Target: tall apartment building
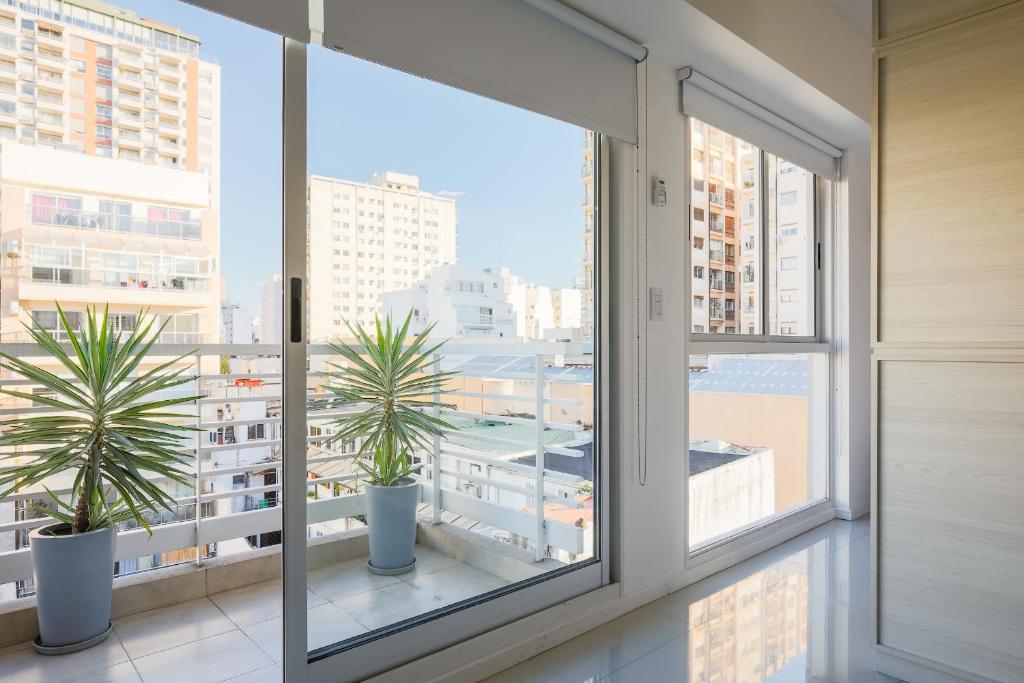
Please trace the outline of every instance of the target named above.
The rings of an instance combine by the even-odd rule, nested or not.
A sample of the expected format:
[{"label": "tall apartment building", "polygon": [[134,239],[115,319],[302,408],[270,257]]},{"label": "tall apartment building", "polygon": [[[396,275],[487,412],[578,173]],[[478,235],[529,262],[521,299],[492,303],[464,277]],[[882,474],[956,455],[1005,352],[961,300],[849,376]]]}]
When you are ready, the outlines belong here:
[{"label": "tall apartment building", "polygon": [[60,301],[74,322],[87,305],[110,303],[116,326],[130,326],[143,305],[169,322],[162,341],[188,343],[216,341],[219,334],[219,260],[220,67],[199,57],[199,39],[139,17],[135,13],[98,1],[23,0],[15,5],[0,5],[0,235],[3,256],[0,286],[0,339],[19,339],[26,311],[35,313],[43,325],[57,329],[53,301]]},{"label": "tall apartment building", "polygon": [[581,274],[576,287],[582,291],[581,312],[581,326],[584,337],[588,339],[592,336],[594,320],[594,229],[595,225],[594,194],[594,170],[596,134],[589,130],[585,132],[585,142],[582,156],[581,175],[584,192],[582,206],[584,217],[584,227],[583,234],[584,254]]},{"label": "tall apartment building", "polygon": [[[692,331],[702,333],[761,334],[761,309],[769,305],[769,333],[781,335],[813,335],[813,297],[809,279],[814,278],[813,242],[813,173],[769,155],[767,179],[761,179],[760,151],[750,144],[694,119],[691,126],[692,172],[691,210],[692,264]],[[763,258],[760,230],[762,210],[768,210],[767,261]],[[770,263],[767,295],[762,293],[761,263]],[[759,197],[763,182],[768,182],[767,209],[763,209]]]},{"label": "tall apartment building", "polygon": [[259,323],[259,344],[280,344],[282,339],[283,319],[283,283],[282,276],[278,273],[274,273],[269,280],[262,282]]},{"label": "tall apartment building", "polygon": [[417,287],[436,266],[456,263],[456,205],[453,199],[421,191],[418,177],[389,171],[374,175],[369,183],[312,175],[308,182],[308,314],[310,340],[350,336],[345,321],[370,326],[382,308],[382,295],[386,292]]},{"label": "tall apartment building", "polygon": [[[714,332],[735,333],[748,330],[743,325],[755,324],[755,332],[760,332],[759,318],[748,313],[745,319],[743,310],[757,311],[759,303],[758,293],[749,287],[740,287],[741,273],[748,265],[756,271],[757,261],[744,260],[746,254],[754,255],[758,252],[757,215],[741,218],[741,209],[737,208],[738,189],[750,170],[756,170],[758,159],[757,150],[745,143],[694,120],[691,129],[692,163],[692,217],[691,230],[693,254],[693,329],[697,332]],[[747,195],[743,192],[739,203],[741,207],[747,206]],[[756,181],[750,188],[756,198]],[[756,285],[759,279],[755,274],[750,281]],[[750,248],[742,251],[741,244]],[[741,309],[741,300],[747,305]]]}]

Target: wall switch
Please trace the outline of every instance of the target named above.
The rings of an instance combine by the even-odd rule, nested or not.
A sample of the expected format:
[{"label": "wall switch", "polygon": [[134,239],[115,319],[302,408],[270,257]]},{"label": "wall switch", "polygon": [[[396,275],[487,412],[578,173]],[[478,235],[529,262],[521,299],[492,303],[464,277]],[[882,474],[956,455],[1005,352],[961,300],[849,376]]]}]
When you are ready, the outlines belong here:
[{"label": "wall switch", "polygon": [[664,178],[656,176],[652,178],[652,204],[655,206],[667,206],[667,187]]},{"label": "wall switch", "polygon": [[648,316],[650,321],[660,321],[663,317],[663,291],[661,288],[651,287],[649,290],[649,297]]}]

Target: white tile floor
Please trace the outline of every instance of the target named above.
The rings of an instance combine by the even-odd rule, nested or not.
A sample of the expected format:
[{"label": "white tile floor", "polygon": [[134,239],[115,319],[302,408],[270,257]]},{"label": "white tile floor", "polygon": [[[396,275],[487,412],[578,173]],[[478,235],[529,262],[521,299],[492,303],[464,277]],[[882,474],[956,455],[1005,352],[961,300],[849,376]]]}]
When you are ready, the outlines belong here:
[{"label": "white tile floor", "polygon": [[[873,650],[869,646],[868,583],[869,541],[867,520],[852,522],[835,521],[580,636],[490,679],[487,683],[697,683],[707,681],[869,683],[893,680],[875,673]],[[60,683],[240,681],[258,683],[282,680],[280,584],[272,581],[117,620],[114,634],[99,647],[64,657],[40,657],[27,643],[0,651],[0,681]],[[367,572],[361,559],[312,571],[309,577],[310,647],[318,647],[498,587],[505,582],[427,548],[418,549],[418,570],[402,577],[378,577]]]},{"label": "white tile floor", "polygon": [[869,643],[869,522],[865,519],[852,522],[834,521],[734,567],[674,593],[488,679],[486,683],[654,683],[750,682],[789,683],[872,683],[895,680],[875,672],[874,654]]},{"label": "white tile floor", "polygon": [[[0,650],[0,681],[6,683],[154,683],[279,682],[282,678],[282,609],[280,581],[273,581],[216,594],[212,596],[115,620],[113,633],[103,644],[79,653],[55,657],[41,657],[27,643]],[[310,571],[307,599],[310,649],[330,644],[507,584],[497,577],[464,564],[430,548],[417,547],[417,570],[400,577],[380,577],[367,571],[364,558]]]}]

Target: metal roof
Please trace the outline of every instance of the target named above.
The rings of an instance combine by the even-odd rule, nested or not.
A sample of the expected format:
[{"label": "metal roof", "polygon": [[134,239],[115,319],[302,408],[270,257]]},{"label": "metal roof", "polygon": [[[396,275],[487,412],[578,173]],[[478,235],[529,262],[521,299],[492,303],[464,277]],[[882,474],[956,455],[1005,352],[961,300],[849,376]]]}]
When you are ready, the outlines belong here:
[{"label": "metal roof", "polygon": [[798,396],[808,396],[811,359],[804,357],[780,356],[756,356],[724,355],[711,357],[708,369],[704,370],[689,369],[690,391],[695,392],[706,392]]}]

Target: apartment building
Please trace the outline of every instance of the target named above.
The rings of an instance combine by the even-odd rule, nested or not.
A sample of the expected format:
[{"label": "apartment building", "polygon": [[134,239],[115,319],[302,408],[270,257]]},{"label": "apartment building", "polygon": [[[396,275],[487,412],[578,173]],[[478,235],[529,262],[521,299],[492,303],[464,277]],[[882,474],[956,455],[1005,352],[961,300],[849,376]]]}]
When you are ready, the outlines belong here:
[{"label": "apartment building", "polygon": [[[766,169],[761,169],[761,151],[747,142],[695,119],[691,119],[691,139],[692,314],[694,333],[762,334],[762,305],[768,305],[769,335],[812,336],[814,332],[813,286],[815,262],[814,245],[814,176],[809,171],[772,155],[766,155]],[[767,210],[767,263],[771,264],[767,279],[768,295],[762,295],[762,252],[760,211]],[[769,199],[762,210],[759,197],[765,182]]]},{"label": "apartment building", "polygon": [[345,321],[370,326],[381,309],[383,292],[415,288],[436,266],[456,263],[456,205],[454,199],[422,191],[418,177],[389,171],[374,175],[369,183],[312,175],[308,181],[308,284],[309,336],[313,341],[348,335]]},{"label": "apartment building", "polygon": [[[582,290],[567,288],[553,288],[523,281],[522,277],[514,276],[504,267],[503,278],[506,298],[514,308],[518,333],[524,340],[545,339],[546,332],[557,329],[562,330],[579,329],[583,326],[585,313],[587,309],[586,299],[588,290]],[[592,288],[589,292],[592,303],[593,295]]]},{"label": "apartment building", "polygon": [[143,306],[169,321],[162,342],[216,342],[219,335],[219,250],[220,136],[219,66],[200,57],[198,39],[115,6],[95,1],[25,0],[16,6],[0,5],[0,200],[3,208],[0,230],[3,251],[0,335],[5,341],[21,338],[21,323],[32,312],[47,329],[58,329],[53,301],[60,301],[74,324],[86,306],[109,303],[119,326],[130,327]]},{"label": "apartment building", "polygon": [[382,296],[382,313],[401,321],[412,311],[411,330],[416,334],[434,323],[433,335],[439,338],[492,337],[512,339],[517,336],[517,312],[505,297],[505,284],[506,270],[476,269],[459,265],[436,266],[417,287],[386,292]]},{"label": "apartment building", "polygon": [[[737,204],[738,190],[741,184],[741,176],[747,179],[752,168],[756,172],[756,151],[752,146],[693,119],[691,127],[691,160],[692,164],[691,215],[693,259],[693,328],[694,332],[729,333],[746,332],[751,323],[760,328],[759,318],[742,310],[757,311],[759,305],[757,292],[751,288],[737,286],[744,268],[756,269],[756,260],[743,261],[743,245],[753,257],[758,249],[756,214],[742,220]],[[747,190],[756,194],[756,182]],[[747,206],[745,194],[741,199],[741,206]],[[756,274],[752,273],[752,282],[757,282]],[[745,305],[741,311],[739,304],[742,300]]]},{"label": "apartment building", "polygon": [[585,338],[589,339],[592,335],[594,320],[594,236],[595,218],[594,195],[594,157],[596,134],[588,129],[584,134],[585,142],[582,154],[581,175],[583,187],[583,195],[582,208],[584,216],[583,244],[584,252],[582,267],[577,286],[581,293],[581,327]]}]

